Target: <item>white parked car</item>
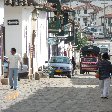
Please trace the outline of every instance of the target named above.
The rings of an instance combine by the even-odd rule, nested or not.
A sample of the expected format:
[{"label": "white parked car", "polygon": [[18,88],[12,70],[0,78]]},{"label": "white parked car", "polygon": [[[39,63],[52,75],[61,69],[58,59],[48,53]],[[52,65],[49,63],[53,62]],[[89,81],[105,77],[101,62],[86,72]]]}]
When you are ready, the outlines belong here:
[{"label": "white parked car", "polygon": [[68,76],[66,77],[71,78],[73,71],[73,66],[71,61],[68,57],[64,56],[52,56],[48,63],[48,73],[50,78],[53,78],[55,75]]},{"label": "white parked car", "polygon": [[[21,67],[19,67],[18,72],[19,76],[22,77],[26,77],[28,74],[28,66],[23,64],[22,67],[23,67],[21,71]],[[4,72],[5,74],[8,73],[8,63],[7,59],[9,58],[5,57],[4,58]]]},{"label": "white parked car", "polygon": [[104,37],[104,33],[102,32],[94,32],[93,34],[94,38],[101,39],[105,38]]}]

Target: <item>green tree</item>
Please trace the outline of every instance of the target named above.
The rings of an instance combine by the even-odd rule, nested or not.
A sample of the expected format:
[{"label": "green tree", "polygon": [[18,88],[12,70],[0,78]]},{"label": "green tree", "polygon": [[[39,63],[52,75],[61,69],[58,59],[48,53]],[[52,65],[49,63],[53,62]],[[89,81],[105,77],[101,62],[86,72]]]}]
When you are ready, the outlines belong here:
[{"label": "green tree", "polygon": [[77,39],[76,38],[77,42],[77,50],[81,50],[79,49],[81,48],[87,44],[87,39],[86,35],[82,34],[82,38],[81,36],[81,32],[78,32],[76,37]]}]

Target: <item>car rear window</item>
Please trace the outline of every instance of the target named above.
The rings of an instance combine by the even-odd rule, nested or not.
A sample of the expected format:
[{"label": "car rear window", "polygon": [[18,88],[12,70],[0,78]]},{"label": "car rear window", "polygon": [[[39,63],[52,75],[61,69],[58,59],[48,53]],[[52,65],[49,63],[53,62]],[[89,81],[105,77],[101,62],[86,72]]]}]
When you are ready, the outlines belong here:
[{"label": "car rear window", "polygon": [[103,35],[103,33],[99,33],[99,35]]},{"label": "car rear window", "polygon": [[103,53],[108,52],[108,48],[100,48],[100,52]]},{"label": "car rear window", "polygon": [[82,61],[85,62],[96,62],[98,60],[95,58],[83,58]]}]

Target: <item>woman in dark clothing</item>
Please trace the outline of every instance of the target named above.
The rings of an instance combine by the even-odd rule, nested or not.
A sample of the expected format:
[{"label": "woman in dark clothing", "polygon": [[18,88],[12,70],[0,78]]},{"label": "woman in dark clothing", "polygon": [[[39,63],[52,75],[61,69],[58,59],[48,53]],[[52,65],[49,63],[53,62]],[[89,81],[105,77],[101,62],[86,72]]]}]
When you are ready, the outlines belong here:
[{"label": "woman in dark clothing", "polygon": [[101,83],[101,98],[108,98],[109,93],[110,81],[111,67],[111,62],[107,60],[109,60],[109,56],[108,53],[104,53],[102,56],[102,61],[101,59],[98,63],[98,67],[100,76],[99,79]]},{"label": "woman in dark clothing", "polygon": [[73,74],[76,66],[76,63],[74,57],[72,55],[72,60],[73,70]]}]

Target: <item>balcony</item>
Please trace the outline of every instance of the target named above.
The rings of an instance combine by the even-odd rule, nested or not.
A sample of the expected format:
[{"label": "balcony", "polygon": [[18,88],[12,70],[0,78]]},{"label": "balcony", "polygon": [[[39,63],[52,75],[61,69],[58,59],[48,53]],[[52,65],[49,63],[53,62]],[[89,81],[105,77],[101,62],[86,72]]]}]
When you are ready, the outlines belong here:
[{"label": "balcony", "polygon": [[59,18],[55,17],[48,17],[48,32],[51,33],[57,33],[61,32],[61,20]]}]

